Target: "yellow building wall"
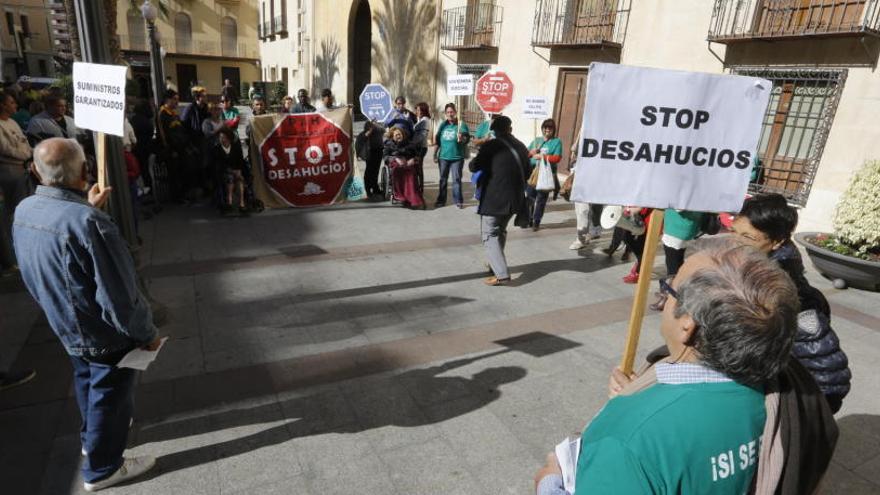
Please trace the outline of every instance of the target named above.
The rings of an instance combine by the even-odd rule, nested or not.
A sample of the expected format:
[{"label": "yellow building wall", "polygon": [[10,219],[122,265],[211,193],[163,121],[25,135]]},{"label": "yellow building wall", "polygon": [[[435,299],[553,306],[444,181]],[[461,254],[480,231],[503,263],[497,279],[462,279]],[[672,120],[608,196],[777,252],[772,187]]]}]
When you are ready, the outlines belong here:
[{"label": "yellow building wall", "polygon": [[[257,39],[257,0],[241,0],[237,1],[221,0],[168,0],[168,17],[160,16],[156,22],[161,44],[165,50],[164,71],[184,91],[190,82],[177,81],[176,63],[195,64],[199,83],[205,86],[210,94],[218,94],[222,86],[221,66],[239,67],[241,81],[251,81],[259,79],[259,47]],[[128,2],[120,2],[117,14],[118,32],[122,49],[137,49],[137,37],[130,32],[128,18],[130,11],[127,7]],[[180,12],[190,17],[191,35],[190,54],[181,57],[183,47],[175,37],[175,17]],[[224,54],[221,39],[221,21],[227,16],[236,21],[237,39],[234,51]],[[132,27],[144,25],[142,23],[133,23]]]},{"label": "yellow building wall", "polygon": [[9,68],[9,57],[17,57],[15,39],[8,29],[6,19],[6,12],[13,13],[16,31],[22,29],[21,15],[26,16],[30,35],[26,40],[25,45],[21,48],[25,51],[28,64],[26,72],[31,76],[40,76],[38,68],[38,60],[43,60],[47,70],[47,75],[54,74],[52,55],[53,49],[51,34],[48,27],[48,12],[42,0],[5,0],[0,7],[0,48],[3,52],[4,76],[14,80],[14,74],[5,73]]}]

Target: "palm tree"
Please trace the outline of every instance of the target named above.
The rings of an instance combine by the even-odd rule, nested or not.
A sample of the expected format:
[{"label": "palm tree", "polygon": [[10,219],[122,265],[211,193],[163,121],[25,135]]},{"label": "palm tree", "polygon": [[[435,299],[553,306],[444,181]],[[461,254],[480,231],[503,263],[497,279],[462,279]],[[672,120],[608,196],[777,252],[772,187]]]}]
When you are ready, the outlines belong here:
[{"label": "palm tree", "polygon": [[[110,47],[111,57],[115,63],[121,63],[122,61],[118,36],[117,16],[118,8],[118,0],[102,0],[106,17],[106,25]],[[74,60],[81,60],[82,57],[74,5],[74,0],[62,0],[69,20],[68,25],[70,36],[71,51],[73,55]],[[161,17],[167,19],[169,11],[167,0],[155,0],[153,3],[157,5],[158,10]],[[128,0],[128,10],[138,10],[143,3],[143,0]]]}]

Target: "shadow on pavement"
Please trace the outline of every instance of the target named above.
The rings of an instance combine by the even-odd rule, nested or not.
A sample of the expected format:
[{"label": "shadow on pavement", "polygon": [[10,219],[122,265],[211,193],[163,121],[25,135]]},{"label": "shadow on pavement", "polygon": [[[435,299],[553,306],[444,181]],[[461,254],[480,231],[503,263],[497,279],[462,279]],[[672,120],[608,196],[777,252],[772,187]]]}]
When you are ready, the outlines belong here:
[{"label": "shadow on pavement", "polygon": [[411,370],[395,376],[364,384],[355,383],[320,391],[313,394],[249,408],[241,408],[198,417],[143,427],[137,434],[133,444],[139,445],[210,433],[232,428],[265,423],[280,423],[267,429],[235,439],[222,441],[161,456],[157,461],[157,468],[141,481],[154,478],[167,473],[234,456],[302,437],[332,433],[357,433],[386,426],[415,427],[438,423],[475,411],[497,400],[502,395],[501,386],[520,380],[527,375],[526,369],[515,366],[503,366],[484,369],[470,376],[440,376],[483,359],[511,352],[523,352],[539,358],[581,345],[560,337],[536,332],[497,342],[507,348],[478,356],[454,360],[430,368]]}]

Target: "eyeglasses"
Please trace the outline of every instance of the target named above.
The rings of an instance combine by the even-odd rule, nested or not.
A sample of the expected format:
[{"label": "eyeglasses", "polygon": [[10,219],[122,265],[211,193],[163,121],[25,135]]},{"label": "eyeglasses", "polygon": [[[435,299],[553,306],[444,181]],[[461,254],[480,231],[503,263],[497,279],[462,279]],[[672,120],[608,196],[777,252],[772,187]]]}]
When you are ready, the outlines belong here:
[{"label": "eyeglasses", "polygon": [[665,278],[659,280],[660,289],[661,293],[671,296],[676,299],[680,299],[679,298],[678,292],[674,289],[670,285]]}]

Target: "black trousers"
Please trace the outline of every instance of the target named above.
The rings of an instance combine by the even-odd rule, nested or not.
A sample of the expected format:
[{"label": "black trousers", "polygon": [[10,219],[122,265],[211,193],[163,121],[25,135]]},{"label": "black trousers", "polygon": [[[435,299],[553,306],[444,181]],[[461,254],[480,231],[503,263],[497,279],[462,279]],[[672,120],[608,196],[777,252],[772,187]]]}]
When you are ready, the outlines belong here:
[{"label": "black trousers", "polygon": [[683,264],[685,256],[685,248],[678,249],[667,246],[663,245],[665,256],[665,262],[667,270],[667,278],[672,279],[677,273],[677,272]]},{"label": "black trousers", "polygon": [[381,152],[379,153],[372,153],[367,157],[363,178],[366,192],[368,196],[379,193],[380,190],[378,182],[378,177],[382,156]]}]

